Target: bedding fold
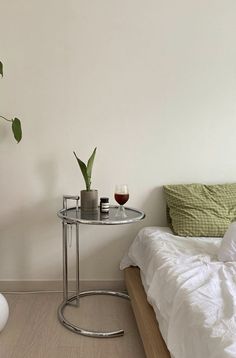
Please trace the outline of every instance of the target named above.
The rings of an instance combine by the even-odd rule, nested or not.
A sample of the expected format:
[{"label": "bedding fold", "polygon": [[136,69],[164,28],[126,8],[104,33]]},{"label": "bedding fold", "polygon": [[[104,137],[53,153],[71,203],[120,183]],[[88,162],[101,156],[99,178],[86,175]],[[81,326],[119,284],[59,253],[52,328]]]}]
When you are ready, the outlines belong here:
[{"label": "bedding fold", "polygon": [[148,227],[141,230],[133,242],[121,263],[121,269],[132,265],[139,266],[141,271],[141,276],[148,300],[153,307],[156,314],[161,332],[169,350],[174,358],[236,358],[236,262],[225,263],[218,261],[217,254],[222,238],[194,238],[174,236],[169,228]]}]

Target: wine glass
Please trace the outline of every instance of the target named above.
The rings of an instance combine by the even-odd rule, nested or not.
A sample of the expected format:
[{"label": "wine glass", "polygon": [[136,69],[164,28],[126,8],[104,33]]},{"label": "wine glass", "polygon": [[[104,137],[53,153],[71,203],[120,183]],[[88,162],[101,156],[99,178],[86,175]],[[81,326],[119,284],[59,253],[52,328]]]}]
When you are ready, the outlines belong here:
[{"label": "wine glass", "polygon": [[123,205],[128,201],[129,197],[129,193],[128,186],[125,184],[119,184],[115,186],[115,192],[114,196],[116,201],[119,205],[117,212],[115,216],[117,217],[126,218],[127,216],[125,209]]}]

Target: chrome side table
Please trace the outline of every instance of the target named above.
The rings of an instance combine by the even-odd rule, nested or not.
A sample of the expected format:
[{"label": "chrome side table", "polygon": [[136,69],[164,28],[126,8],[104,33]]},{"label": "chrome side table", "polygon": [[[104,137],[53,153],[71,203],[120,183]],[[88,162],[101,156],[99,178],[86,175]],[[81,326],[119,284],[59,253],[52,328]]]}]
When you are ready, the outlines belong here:
[{"label": "chrome side table", "polygon": [[[93,290],[80,292],[79,283],[79,224],[100,225],[117,225],[134,223],[142,220],[145,216],[144,212],[136,209],[129,208],[125,208],[127,216],[126,218],[118,218],[115,216],[118,206],[110,206],[109,215],[100,213],[98,208],[97,212],[93,214],[81,212],[80,208],[78,204],[79,200],[79,196],[63,196],[63,208],[57,214],[62,221],[63,256],[63,300],[58,309],[58,317],[60,322],[68,329],[78,334],[90,337],[103,338],[107,338],[116,337],[124,335],[124,330],[119,330],[107,332],[100,332],[92,330],[87,330],[77,326],[68,321],[64,316],[64,310],[67,305],[74,305],[78,307],[80,298],[92,295],[107,295],[119,297],[125,299],[129,299],[129,297],[126,293],[103,290]],[[76,294],[70,298],[68,294],[68,257],[67,253],[68,245],[68,225],[75,225],[76,245]],[[67,207],[67,200],[75,200],[77,206],[70,208]]]}]

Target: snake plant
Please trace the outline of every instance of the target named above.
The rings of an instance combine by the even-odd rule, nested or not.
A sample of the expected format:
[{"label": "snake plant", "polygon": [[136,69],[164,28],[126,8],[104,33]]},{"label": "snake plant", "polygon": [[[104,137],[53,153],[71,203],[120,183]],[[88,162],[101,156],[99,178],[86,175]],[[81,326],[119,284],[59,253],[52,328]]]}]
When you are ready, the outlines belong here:
[{"label": "snake plant", "polygon": [[81,160],[78,157],[75,152],[73,152],[79,165],[85,182],[87,192],[91,190],[91,182],[92,170],[95,156],[97,148],[95,148],[92,154],[88,160],[87,165]]}]

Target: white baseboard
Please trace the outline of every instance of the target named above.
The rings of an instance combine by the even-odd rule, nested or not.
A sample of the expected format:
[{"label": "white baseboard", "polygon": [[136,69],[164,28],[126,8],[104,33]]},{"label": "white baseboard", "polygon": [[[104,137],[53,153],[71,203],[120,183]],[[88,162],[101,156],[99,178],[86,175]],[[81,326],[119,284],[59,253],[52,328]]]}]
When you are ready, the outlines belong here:
[{"label": "white baseboard", "polygon": [[[63,291],[63,282],[60,280],[49,281],[29,280],[14,281],[12,280],[0,280],[0,292],[27,291]],[[123,280],[80,280],[80,291],[87,290],[101,289],[110,290],[121,291],[125,290],[125,284]],[[69,290],[73,291],[75,287],[75,281],[70,279],[69,284]]]}]

